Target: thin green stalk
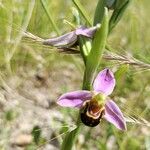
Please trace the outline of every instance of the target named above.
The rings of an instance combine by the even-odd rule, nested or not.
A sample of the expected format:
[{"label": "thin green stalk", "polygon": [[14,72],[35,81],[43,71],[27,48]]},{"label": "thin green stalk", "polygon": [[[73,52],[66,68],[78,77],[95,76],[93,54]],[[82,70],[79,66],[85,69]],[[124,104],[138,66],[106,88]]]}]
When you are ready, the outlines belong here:
[{"label": "thin green stalk", "polygon": [[86,65],[87,57],[91,49],[91,43],[92,42],[88,41],[89,40],[81,36],[79,36],[79,40],[80,46],[79,44],[80,48],[80,51],[85,65]]},{"label": "thin green stalk", "polygon": [[84,39],[80,36],[79,35],[80,46],[79,44],[80,48],[80,52],[84,62],[85,65],[86,63],[86,57],[85,53],[83,49],[84,42],[83,41]]},{"label": "thin green stalk", "polygon": [[57,34],[58,35],[60,35],[59,32],[60,34],[59,30],[57,26],[53,20],[51,14],[49,13],[47,5],[45,1],[44,0],[40,0],[41,3],[46,13],[47,17],[48,17],[51,24],[53,28]]}]

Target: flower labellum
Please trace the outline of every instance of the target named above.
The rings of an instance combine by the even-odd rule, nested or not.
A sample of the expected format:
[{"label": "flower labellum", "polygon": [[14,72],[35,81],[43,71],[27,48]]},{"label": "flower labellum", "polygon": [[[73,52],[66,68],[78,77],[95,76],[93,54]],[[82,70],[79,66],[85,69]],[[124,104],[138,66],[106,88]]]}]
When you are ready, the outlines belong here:
[{"label": "flower labellum", "polygon": [[116,83],[115,80],[113,73],[108,69],[107,68],[99,72],[99,73],[94,81],[93,86],[93,91],[80,90],[78,91],[71,92],[64,94],[59,98],[57,103],[61,106],[66,107],[75,107],[80,108],[80,117],[82,122],[86,125],[92,127],[97,126],[103,118],[107,120],[107,121],[111,123],[119,129],[122,130],[126,130],[126,122],[124,117],[121,111],[115,102],[107,98],[107,96],[111,94],[114,88]]},{"label": "flower labellum", "polygon": [[100,27],[98,25],[93,27],[87,28],[83,26],[80,27],[75,30],[70,32],[58,37],[44,40],[43,43],[44,45],[55,46],[53,47],[63,48],[67,48],[75,45],[78,40],[78,36],[84,36],[88,38],[93,38],[94,35],[97,29],[98,28]]},{"label": "flower labellum", "polygon": [[86,125],[92,127],[97,126],[100,122],[100,121],[102,118],[104,114],[105,109],[103,105],[99,105],[97,101],[93,100],[89,100],[88,102],[88,100],[84,102],[82,107],[80,111],[80,113],[81,121]]}]

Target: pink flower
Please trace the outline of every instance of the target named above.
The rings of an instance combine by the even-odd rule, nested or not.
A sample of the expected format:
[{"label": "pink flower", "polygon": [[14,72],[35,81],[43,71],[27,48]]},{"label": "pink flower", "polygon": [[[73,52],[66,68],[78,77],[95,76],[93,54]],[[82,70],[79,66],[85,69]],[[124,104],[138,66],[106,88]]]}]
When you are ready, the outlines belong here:
[{"label": "pink flower", "polygon": [[94,26],[89,28],[82,26],[78,28],[73,31],[70,32],[65,34],[58,37],[47,39],[43,41],[44,46],[45,45],[48,45],[60,48],[72,47],[74,45],[78,42],[78,38],[79,36],[83,36],[89,38],[93,38],[94,35],[96,31],[99,27],[98,26]]},{"label": "pink flower", "polygon": [[108,69],[104,69],[98,74],[93,84],[93,91],[82,90],[70,92],[64,94],[59,98],[57,103],[61,106],[66,107],[75,107],[80,108],[80,114],[81,120],[85,125],[93,127],[99,124],[101,119],[103,118],[114,125],[119,129],[122,130],[126,130],[126,123],[123,115],[121,111],[115,102],[109,99],[107,96],[111,94],[114,88],[116,83],[115,80],[113,73]]}]

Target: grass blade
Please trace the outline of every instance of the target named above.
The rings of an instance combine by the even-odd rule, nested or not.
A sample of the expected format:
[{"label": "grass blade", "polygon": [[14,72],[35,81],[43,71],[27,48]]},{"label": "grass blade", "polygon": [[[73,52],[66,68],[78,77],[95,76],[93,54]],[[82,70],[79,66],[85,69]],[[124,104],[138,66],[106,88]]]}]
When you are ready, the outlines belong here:
[{"label": "grass blade", "polygon": [[44,0],[40,0],[40,1],[45,12],[53,28],[57,34],[57,35],[61,35],[59,33],[59,30],[52,17],[48,10],[48,8],[46,2]]}]

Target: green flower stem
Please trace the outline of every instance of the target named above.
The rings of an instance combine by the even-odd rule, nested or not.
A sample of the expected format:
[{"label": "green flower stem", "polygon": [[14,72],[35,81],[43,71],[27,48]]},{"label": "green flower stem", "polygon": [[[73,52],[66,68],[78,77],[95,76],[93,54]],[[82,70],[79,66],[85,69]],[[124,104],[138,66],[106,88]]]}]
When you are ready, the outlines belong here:
[{"label": "green flower stem", "polygon": [[86,63],[86,56],[85,51],[83,45],[84,47],[84,41],[83,37],[79,36],[79,40],[80,44],[79,43],[81,55],[83,59],[84,63],[85,65]]},{"label": "green flower stem", "polygon": [[89,55],[91,48],[91,41],[90,41],[85,38],[81,36],[79,36],[79,40],[80,46],[79,44],[80,48],[81,56],[82,56],[85,66],[86,64],[88,54]]},{"label": "green flower stem", "polygon": [[[91,88],[90,84],[91,85],[93,81],[94,80],[92,80],[96,71],[100,61],[99,61],[101,57],[105,46],[108,33],[108,21],[109,23],[108,15],[108,11],[106,7],[103,20],[101,28],[97,31],[93,42],[92,44],[92,48],[89,55],[88,56],[86,62],[85,74],[83,82],[83,89],[85,89],[90,90]],[[81,120],[80,122],[80,117],[78,117],[77,126],[77,128],[76,129],[71,131],[72,132],[67,133],[62,144],[61,150],[71,150],[81,129],[82,125]]]}]

